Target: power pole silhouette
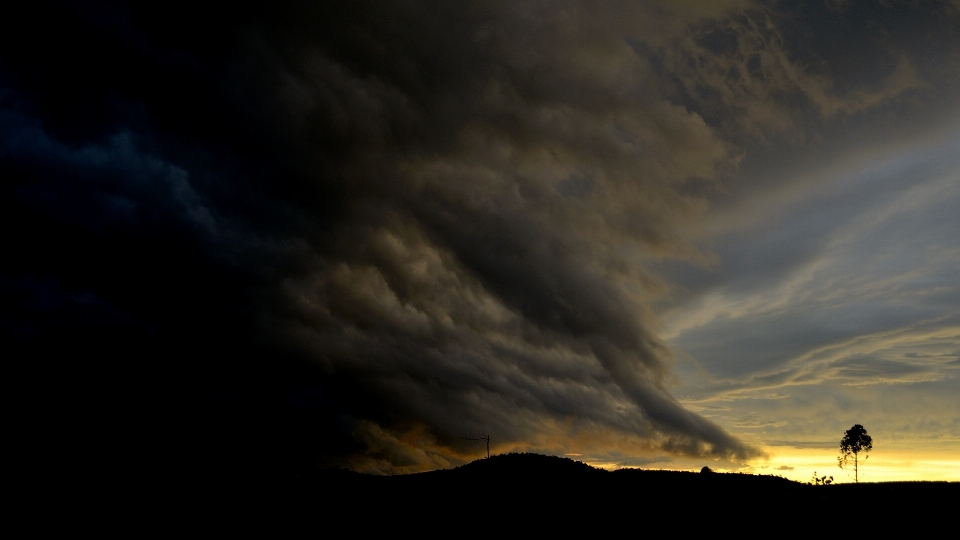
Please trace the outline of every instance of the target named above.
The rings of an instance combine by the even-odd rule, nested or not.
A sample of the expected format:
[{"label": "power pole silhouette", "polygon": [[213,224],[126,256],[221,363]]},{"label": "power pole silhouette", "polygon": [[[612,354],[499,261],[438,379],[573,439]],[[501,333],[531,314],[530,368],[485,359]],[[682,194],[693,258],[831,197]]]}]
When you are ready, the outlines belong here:
[{"label": "power pole silhouette", "polygon": [[487,458],[491,457],[490,456],[490,435],[488,434],[481,433],[479,438],[475,438],[463,437],[464,440],[477,441],[486,441],[486,446]]}]

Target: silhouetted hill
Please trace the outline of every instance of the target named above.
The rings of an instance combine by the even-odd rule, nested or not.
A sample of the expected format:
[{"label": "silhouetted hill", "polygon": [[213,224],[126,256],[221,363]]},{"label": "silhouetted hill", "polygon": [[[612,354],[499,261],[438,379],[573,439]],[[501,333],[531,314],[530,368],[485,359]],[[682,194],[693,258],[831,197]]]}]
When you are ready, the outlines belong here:
[{"label": "silhouetted hill", "polygon": [[475,529],[500,532],[519,527],[529,530],[560,532],[621,526],[639,527],[666,523],[678,531],[750,526],[765,523],[777,526],[845,515],[876,524],[910,523],[917,515],[939,515],[960,500],[960,483],[926,482],[812,486],[773,476],[627,469],[609,472],[565,458],[532,454],[507,454],[479,460],[448,470],[396,476],[376,476],[341,470],[303,472],[288,476],[247,476],[239,470],[236,475],[170,486],[159,507],[170,506],[169,516],[190,516],[233,525],[258,516],[320,532],[333,529],[354,532],[375,528],[465,532]]},{"label": "silhouetted hill", "polygon": [[569,481],[577,481],[600,477],[608,473],[604,470],[595,468],[581,462],[561,457],[530,453],[511,453],[492,456],[486,459],[480,459],[447,471],[436,471],[424,474],[431,475],[441,472],[458,479],[496,479],[509,482],[520,481],[552,481],[558,479]]}]

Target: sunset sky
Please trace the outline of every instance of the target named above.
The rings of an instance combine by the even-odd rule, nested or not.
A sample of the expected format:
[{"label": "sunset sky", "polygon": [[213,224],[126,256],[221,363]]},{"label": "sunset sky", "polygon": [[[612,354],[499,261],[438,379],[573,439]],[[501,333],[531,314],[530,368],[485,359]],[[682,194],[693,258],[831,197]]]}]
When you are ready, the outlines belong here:
[{"label": "sunset sky", "polygon": [[116,454],[143,467],[220,462],[236,467],[341,467],[386,474],[452,467],[485,455],[479,434],[491,434],[491,452],[525,451],[567,456],[605,468],[716,469],[810,479],[815,471],[851,482],[835,461],[843,432],[859,422],[875,440],[862,480],[960,480],[960,2],[872,0],[422,1],[286,1],[203,9],[202,2],[36,2],[0,24],[0,203],[5,253],[0,260],[0,325],[19,408],[48,428],[123,443]]}]

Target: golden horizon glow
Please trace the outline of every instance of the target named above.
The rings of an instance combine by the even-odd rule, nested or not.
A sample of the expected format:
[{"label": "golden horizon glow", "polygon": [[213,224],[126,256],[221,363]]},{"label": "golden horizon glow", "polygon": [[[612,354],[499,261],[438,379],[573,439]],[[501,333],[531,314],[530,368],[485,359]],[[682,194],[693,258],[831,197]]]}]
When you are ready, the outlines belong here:
[{"label": "golden horizon glow", "polygon": [[[718,472],[781,476],[790,480],[805,483],[811,482],[814,475],[833,477],[833,483],[854,483],[853,468],[841,469],[837,466],[838,448],[808,448],[785,446],[762,446],[763,451],[769,455],[767,459],[757,460],[741,466],[728,462],[713,462],[709,459],[699,458],[675,458],[671,461],[636,467],[608,460],[582,460],[588,465],[610,471],[626,468],[688,472],[697,472],[705,465]],[[877,445],[860,464],[860,481],[865,483],[902,481],[937,481],[960,482],[960,440],[947,440],[934,441],[892,441]]]},{"label": "golden horizon glow", "polygon": [[[874,450],[869,453],[866,461],[861,461],[860,482],[917,481],[960,481],[960,441],[954,440],[940,441],[898,441],[875,444]],[[850,483],[855,482],[852,469],[840,469],[837,465],[838,450],[825,448],[801,448],[782,446],[765,446],[764,451],[770,455],[770,459],[751,467],[754,473],[779,475],[795,481],[810,482],[814,474],[832,476],[835,483]]]}]

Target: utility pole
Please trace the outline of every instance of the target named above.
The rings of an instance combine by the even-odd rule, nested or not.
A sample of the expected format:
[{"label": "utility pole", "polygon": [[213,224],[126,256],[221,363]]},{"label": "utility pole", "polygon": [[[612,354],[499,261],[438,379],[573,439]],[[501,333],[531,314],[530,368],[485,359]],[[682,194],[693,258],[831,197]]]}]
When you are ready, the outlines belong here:
[{"label": "utility pole", "polygon": [[464,440],[479,441],[486,441],[486,446],[487,458],[491,457],[490,456],[490,434],[481,433],[479,437],[475,438],[463,437]]}]

